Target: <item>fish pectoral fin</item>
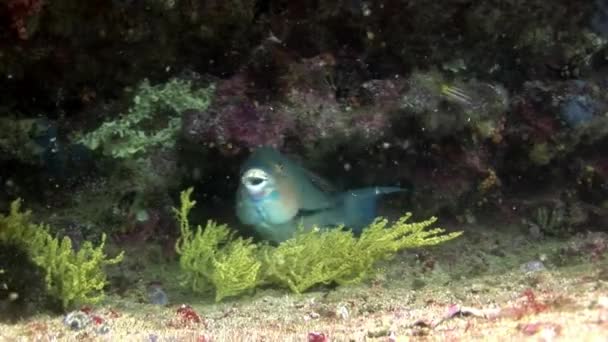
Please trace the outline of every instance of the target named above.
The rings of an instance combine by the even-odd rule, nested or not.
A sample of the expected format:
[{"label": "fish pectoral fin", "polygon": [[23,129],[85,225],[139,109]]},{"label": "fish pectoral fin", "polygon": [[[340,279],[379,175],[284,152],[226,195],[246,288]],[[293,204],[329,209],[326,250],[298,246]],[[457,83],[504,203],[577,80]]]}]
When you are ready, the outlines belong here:
[{"label": "fish pectoral fin", "polygon": [[377,202],[380,196],[392,193],[405,191],[406,190],[396,187],[374,187],[372,188],[366,188],[347,191],[338,196],[340,202],[341,216],[345,225],[354,231],[359,232],[373,221],[377,215]]},{"label": "fish pectoral fin", "polygon": [[336,193],[337,189],[331,182],[315,173],[309,170],[305,169],[303,170],[311,182],[322,191],[330,193],[335,191]]},{"label": "fish pectoral fin", "polygon": [[315,209],[300,209],[297,214],[298,217],[308,217],[317,215],[328,212],[334,208],[334,206],[328,206],[330,207]]},{"label": "fish pectoral fin", "polygon": [[291,238],[295,235],[296,230],[298,226],[294,221],[289,221],[282,224],[272,225],[256,226],[256,232],[259,236],[265,240],[271,241],[277,243],[287,240]]},{"label": "fish pectoral fin", "polygon": [[332,226],[336,226],[343,225],[341,215],[342,211],[341,208],[332,207],[328,208],[315,210],[299,210],[298,215],[294,221],[302,225],[306,231],[311,229],[315,226],[319,228],[326,228]]}]

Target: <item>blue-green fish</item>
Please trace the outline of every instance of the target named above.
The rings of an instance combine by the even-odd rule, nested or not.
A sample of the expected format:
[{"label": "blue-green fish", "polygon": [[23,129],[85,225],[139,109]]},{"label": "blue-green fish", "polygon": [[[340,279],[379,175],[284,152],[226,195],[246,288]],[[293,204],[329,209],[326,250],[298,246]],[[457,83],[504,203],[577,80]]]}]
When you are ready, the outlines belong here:
[{"label": "blue-green fish", "polygon": [[264,147],[256,150],[242,166],[240,176],[240,182],[237,194],[236,207],[237,216],[243,224],[253,226],[254,230],[265,240],[280,242],[293,237],[299,225],[306,229],[344,226],[358,232],[371,223],[376,216],[376,202],[380,195],[401,191],[399,187],[378,187],[358,189],[344,192],[333,192],[325,190],[319,178],[271,148]]}]

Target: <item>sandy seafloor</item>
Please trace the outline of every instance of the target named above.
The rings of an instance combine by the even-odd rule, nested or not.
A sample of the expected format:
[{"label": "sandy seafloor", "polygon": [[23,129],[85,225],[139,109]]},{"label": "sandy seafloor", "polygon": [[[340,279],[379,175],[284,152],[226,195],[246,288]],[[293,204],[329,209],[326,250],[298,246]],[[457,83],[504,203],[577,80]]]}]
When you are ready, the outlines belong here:
[{"label": "sandy seafloor", "polygon": [[[463,237],[443,245],[430,248],[404,251],[392,260],[379,265],[380,273],[365,283],[355,286],[336,288],[322,287],[298,296],[282,289],[259,289],[255,294],[214,303],[212,299],[192,293],[179,285],[177,263],[169,264],[155,260],[144,247],[129,252],[122,269],[133,282],[119,295],[111,290],[103,303],[90,308],[91,322],[79,330],[72,330],[63,323],[64,316],[41,314],[13,324],[0,324],[0,341],[418,341],[522,341],[608,341],[608,264],[605,255],[608,250],[608,235],[601,233],[584,233],[564,239],[532,239],[521,229],[510,227],[497,228],[480,225],[465,226]],[[146,292],[150,279],[160,280],[169,300],[168,306],[150,305]],[[183,320],[177,311],[182,304],[191,305],[200,318],[200,322]]]}]

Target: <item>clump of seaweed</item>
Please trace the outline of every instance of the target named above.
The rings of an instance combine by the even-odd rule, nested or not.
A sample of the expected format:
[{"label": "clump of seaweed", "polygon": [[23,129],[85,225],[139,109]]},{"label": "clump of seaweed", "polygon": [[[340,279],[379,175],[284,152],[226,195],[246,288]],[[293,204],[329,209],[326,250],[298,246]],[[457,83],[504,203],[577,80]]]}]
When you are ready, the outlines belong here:
[{"label": "clump of seaweed", "polygon": [[[177,134],[181,127],[181,113],[189,109],[204,110],[209,104],[214,87],[194,89],[190,81],[173,78],[166,83],[152,86],[148,80],[144,80],[139,86],[133,100],[133,104],[127,112],[114,121],[104,122],[99,128],[80,137],[78,141],[92,150],[100,149],[104,155],[119,159],[135,158],[147,153],[154,148],[164,149],[172,147],[175,143]],[[159,125],[164,121],[164,125]],[[156,123],[150,127],[151,123]]]},{"label": "clump of seaweed", "polygon": [[378,261],[390,259],[400,250],[425,246],[435,245],[459,236],[462,232],[456,232],[445,234],[443,228],[426,229],[437,221],[435,217],[420,222],[408,223],[411,213],[407,213],[389,227],[387,219],[377,219],[364,230],[360,237],[355,237],[349,230],[335,229],[323,231],[315,230],[309,232],[299,231],[295,237],[282,243],[275,248],[265,248],[264,262],[266,266],[267,276],[275,283],[288,288],[294,292],[300,293],[316,285],[334,283],[341,285],[358,283],[372,275],[374,271],[374,266]]},{"label": "clump of seaweed", "polygon": [[23,248],[31,260],[44,271],[47,291],[61,302],[64,309],[77,305],[98,303],[104,296],[103,289],[107,282],[107,276],[103,270],[104,266],[118,263],[123,259],[123,252],[111,260],[103,252],[106,236],[102,235],[100,244],[96,247],[89,241],[84,242],[78,251],[73,250],[71,240],[65,236],[61,241],[49,233],[49,227],[42,224],[32,224],[31,211],[21,211],[21,200],[14,200],[11,205],[9,214],[5,216],[0,213],[0,244],[12,244]]},{"label": "clump of seaweed", "polygon": [[173,208],[180,225],[181,235],[176,244],[176,250],[180,256],[180,267],[185,271],[183,283],[190,285],[194,292],[204,292],[215,290],[215,298],[217,302],[226,297],[238,295],[254,288],[261,283],[261,262],[256,258],[257,246],[249,239],[235,238],[232,231],[225,225],[219,225],[212,221],[208,221],[204,229],[199,224],[193,232],[190,226],[188,218],[189,213],[196,203],[190,199],[193,188],[181,192],[181,205],[180,210]]},{"label": "clump of seaweed", "polygon": [[535,209],[530,220],[524,220],[524,223],[530,227],[534,231],[538,234],[542,234],[552,236],[562,236],[569,232],[569,226],[567,218],[566,209],[564,206],[556,205],[552,207],[546,206],[541,206]]},{"label": "clump of seaweed", "polygon": [[174,209],[183,234],[176,244],[176,251],[181,255],[180,264],[185,273],[185,284],[189,284],[194,291],[204,292],[214,288],[216,301],[249,291],[262,284],[276,285],[287,288],[298,294],[316,285],[335,283],[341,285],[358,283],[374,274],[374,266],[378,261],[390,259],[399,251],[408,248],[435,245],[458,237],[462,232],[445,233],[441,228],[428,229],[437,219],[433,217],[421,222],[408,223],[410,212],[388,227],[387,219],[377,219],[356,238],[351,231],[339,229],[305,231],[300,229],[292,239],[287,240],[275,247],[265,244],[258,246],[249,239],[235,237],[227,225],[219,225],[209,220],[204,230],[200,225],[192,232],[187,216],[196,203],[190,199],[193,188],[181,192],[181,209]]}]

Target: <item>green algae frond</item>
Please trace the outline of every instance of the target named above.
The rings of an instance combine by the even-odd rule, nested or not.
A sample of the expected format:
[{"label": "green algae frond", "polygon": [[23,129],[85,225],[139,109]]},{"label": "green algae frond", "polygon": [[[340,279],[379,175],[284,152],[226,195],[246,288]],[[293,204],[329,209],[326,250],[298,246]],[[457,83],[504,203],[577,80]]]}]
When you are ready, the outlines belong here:
[{"label": "green algae frond", "polygon": [[458,237],[462,232],[445,233],[442,228],[430,228],[437,220],[433,217],[425,221],[408,223],[411,213],[407,214],[389,226],[387,219],[377,219],[357,237],[347,230],[337,229],[305,231],[300,229],[293,238],[283,242],[276,247],[265,244],[259,246],[246,239],[235,237],[226,225],[219,225],[209,220],[204,230],[199,224],[194,231],[189,227],[188,214],[195,204],[190,198],[192,188],[181,193],[181,209],[175,209],[176,216],[180,224],[182,234],[176,245],[184,275],[185,283],[197,292],[215,291],[216,300],[250,291],[262,284],[271,284],[287,288],[296,293],[300,293],[312,287],[322,284],[336,283],[341,285],[361,282],[373,274],[378,261],[390,259],[400,250],[438,244]]},{"label": "green algae frond", "polygon": [[377,219],[363,231],[360,237],[355,237],[350,231],[338,229],[324,230],[315,230],[308,232],[299,231],[294,238],[286,241],[274,249],[267,249],[264,257],[268,272],[268,276],[276,282],[289,288],[296,293],[300,293],[316,285],[322,284],[337,283],[341,285],[358,283],[373,274],[375,265],[378,261],[390,259],[399,251],[403,249],[434,245],[450,240],[459,236],[462,232],[456,232],[445,234],[443,229],[439,228],[427,229],[437,221],[435,217],[419,222],[407,223],[412,213],[408,213],[388,227],[387,219]]},{"label": "green algae frond", "polygon": [[6,244],[10,243],[12,244],[25,245],[29,247],[34,244],[38,237],[42,235],[39,231],[45,228],[31,223],[31,211],[21,211],[21,200],[17,199],[11,203],[8,216],[0,215],[0,242]]},{"label": "green algae frond", "polygon": [[103,233],[101,243],[96,247],[89,241],[85,241],[77,252],[73,251],[71,240],[66,236],[60,241],[47,234],[41,238],[41,242],[37,247],[33,261],[46,271],[46,282],[50,293],[61,299],[64,308],[79,304],[96,304],[104,298],[103,288],[107,285],[107,277],[103,270],[103,266],[119,263],[123,258],[123,253],[111,259],[107,258],[103,251],[106,237]]},{"label": "green algae frond", "polygon": [[257,246],[251,242],[251,239],[243,239],[239,237],[235,237],[233,232],[225,225],[219,225],[212,221],[208,221],[204,229],[199,224],[194,231],[190,228],[188,214],[196,203],[190,199],[193,188],[181,192],[181,209],[173,209],[180,224],[181,235],[176,244],[176,250],[180,257],[180,266],[185,273],[183,283],[189,285],[193,291],[202,293],[214,291],[216,302],[226,297],[238,295],[251,290],[261,283],[261,262],[256,258]]},{"label": "green algae frond", "polygon": [[290,289],[296,293],[300,293],[313,286],[323,284],[328,284],[333,282],[344,283],[345,278],[352,274],[354,270],[350,262],[356,242],[351,233],[334,229],[321,232],[316,230],[308,232],[299,231],[294,238],[283,242],[276,247],[269,247],[264,250],[263,260],[267,266],[266,273],[271,282]]},{"label": "green algae frond", "polygon": [[163,84],[151,85],[147,79],[139,85],[133,98],[133,103],[127,112],[119,116],[116,120],[105,122],[95,130],[80,137],[78,141],[93,150],[100,150],[104,155],[119,159],[139,157],[156,148],[163,149],[173,147],[175,143],[177,134],[181,127],[181,114],[186,110],[204,110],[209,106],[214,89],[213,85],[206,88],[194,88],[191,81],[174,78]]},{"label": "green algae frond", "polygon": [[107,277],[102,268],[106,265],[116,264],[124,258],[122,253],[109,260],[103,252],[106,237],[103,234],[101,243],[96,247],[88,241],[77,251],[73,250],[71,240],[65,236],[61,241],[49,233],[49,227],[42,224],[36,224],[32,223],[30,211],[21,211],[21,200],[16,200],[12,202],[8,216],[0,215],[0,244],[15,244],[23,247],[33,262],[44,270],[47,289],[49,293],[60,300],[65,309],[77,305],[98,303],[104,296],[103,289],[107,282]]}]

